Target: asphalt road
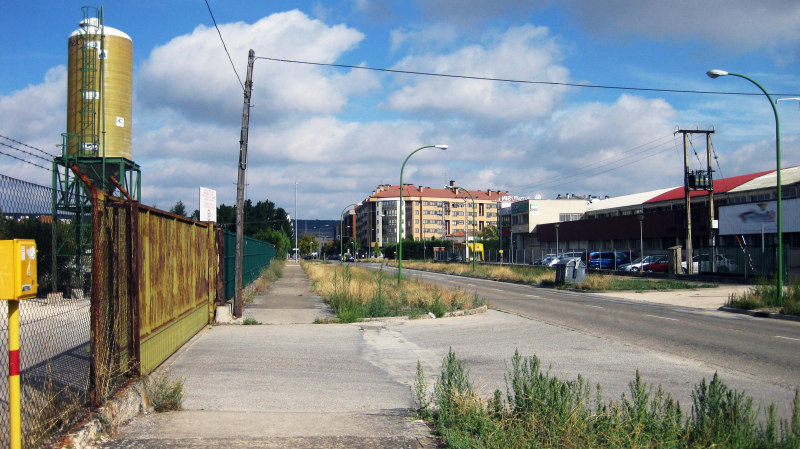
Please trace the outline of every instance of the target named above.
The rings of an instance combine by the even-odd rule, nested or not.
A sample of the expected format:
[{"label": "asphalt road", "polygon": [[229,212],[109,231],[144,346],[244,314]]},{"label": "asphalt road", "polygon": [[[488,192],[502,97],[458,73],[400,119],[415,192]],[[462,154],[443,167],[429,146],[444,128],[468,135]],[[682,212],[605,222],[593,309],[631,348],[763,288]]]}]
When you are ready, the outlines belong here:
[{"label": "asphalt road", "polygon": [[[428,282],[448,287],[457,286],[474,292],[488,300],[494,309],[568,329],[690,361],[695,361],[730,372],[754,378],[789,389],[800,388],[800,322],[758,318],[718,311],[710,311],[619,300],[585,293],[562,291],[545,288],[405,269],[404,276],[419,276]],[[384,270],[395,270],[384,266]]]}]

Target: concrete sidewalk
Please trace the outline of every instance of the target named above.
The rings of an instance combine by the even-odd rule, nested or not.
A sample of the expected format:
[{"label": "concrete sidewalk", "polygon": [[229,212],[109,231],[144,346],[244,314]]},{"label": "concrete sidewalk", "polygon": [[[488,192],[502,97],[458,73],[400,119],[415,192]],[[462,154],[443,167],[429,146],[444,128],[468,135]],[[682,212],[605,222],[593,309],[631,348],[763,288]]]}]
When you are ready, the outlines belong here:
[{"label": "concrete sidewalk", "polygon": [[335,316],[331,309],[323,302],[321,297],[312,292],[310,281],[298,264],[288,261],[284,268],[283,277],[274,283],[266,292],[258,293],[243,311],[243,316],[253,318],[262,324],[308,324],[313,323],[315,319],[321,319]]},{"label": "concrete sidewalk", "polygon": [[588,292],[595,296],[601,296],[613,298],[675,306],[708,310],[717,310],[726,304],[731,294],[740,294],[750,289],[752,285],[734,285],[724,284],[714,288],[702,288],[683,290],[651,291],[636,292],[632,291],[605,292],[601,293]]},{"label": "concrete sidewalk", "polygon": [[437,446],[425,423],[411,418],[413,400],[410,387],[414,373],[412,366],[420,357],[410,354],[408,372],[399,377],[383,362],[388,356],[364,340],[362,327],[353,325],[287,324],[313,321],[331,313],[318,296],[310,293],[310,283],[300,267],[290,262],[284,268],[284,276],[265,293],[257,296],[244,313],[263,323],[285,325],[223,325],[208,327],[196,336],[166,362],[172,377],[183,377],[185,385],[183,411],[138,416],[103,448],[198,448],[225,447],[260,448],[432,448]]}]

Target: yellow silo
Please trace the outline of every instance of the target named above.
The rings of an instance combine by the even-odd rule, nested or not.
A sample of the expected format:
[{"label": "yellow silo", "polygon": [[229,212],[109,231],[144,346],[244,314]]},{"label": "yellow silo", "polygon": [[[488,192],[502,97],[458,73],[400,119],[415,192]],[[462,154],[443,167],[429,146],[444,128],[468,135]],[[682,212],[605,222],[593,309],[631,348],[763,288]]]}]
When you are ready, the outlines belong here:
[{"label": "yellow silo", "polygon": [[133,61],[132,40],[123,32],[107,26],[101,27],[97,18],[86,18],[80,24],[80,28],[69,36],[68,67],[67,131],[68,135],[67,154],[71,156],[122,158],[132,161],[131,148],[132,78]]}]

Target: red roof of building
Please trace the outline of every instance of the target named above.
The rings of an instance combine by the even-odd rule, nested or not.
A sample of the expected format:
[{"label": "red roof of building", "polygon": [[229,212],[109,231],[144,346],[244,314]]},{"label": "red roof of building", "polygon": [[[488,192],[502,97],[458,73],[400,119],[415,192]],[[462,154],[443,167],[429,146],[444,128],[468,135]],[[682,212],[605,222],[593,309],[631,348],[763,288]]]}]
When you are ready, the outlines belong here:
[{"label": "red roof of building", "polygon": [[[713,181],[714,193],[725,193],[745,183],[764,175],[775,172],[774,170],[760,172],[737,176],[727,178],[717,179]],[[675,200],[685,198],[685,191],[683,186],[672,189],[645,202],[645,204],[658,202]],[[708,191],[691,191],[689,196],[695,197],[708,195]]]},{"label": "red roof of building", "polygon": [[[457,195],[453,190],[446,188],[432,188],[407,184],[404,187],[403,194],[404,198],[413,197],[423,197],[449,199],[461,199],[469,196],[464,192],[459,190]],[[502,196],[508,195],[508,192],[502,192],[494,190],[473,190],[469,191],[475,200],[484,200],[499,201]],[[399,186],[391,186],[385,185],[379,187],[375,194],[371,195],[370,198],[393,198],[401,196]]]}]

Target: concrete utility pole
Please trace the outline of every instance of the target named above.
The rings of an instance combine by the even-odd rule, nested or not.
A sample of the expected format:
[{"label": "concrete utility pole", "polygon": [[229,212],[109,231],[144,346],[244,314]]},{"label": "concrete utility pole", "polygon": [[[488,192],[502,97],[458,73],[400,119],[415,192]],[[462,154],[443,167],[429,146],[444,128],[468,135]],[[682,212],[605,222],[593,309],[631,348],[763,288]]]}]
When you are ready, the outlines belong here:
[{"label": "concrete utility pole", "polygon": [[252,74],[255,57],[254,50],[250,49],[248,59],[248,65],[245,86],[242,125],[240,139],[240,156],[238,168],[237,194],[236,211],[236,245],[235,268],[235,277],[234,315],[240,317],[242,313],[243,302],[242,293],[243,286],[242,280],[244,242],[243,225],[244,193],[247,156],[248,135],[250,102],[252,86]]}]

